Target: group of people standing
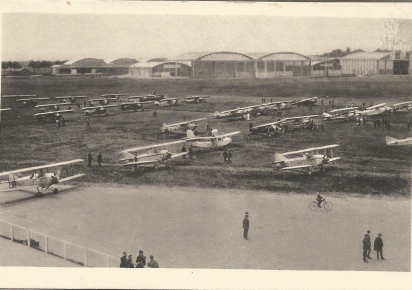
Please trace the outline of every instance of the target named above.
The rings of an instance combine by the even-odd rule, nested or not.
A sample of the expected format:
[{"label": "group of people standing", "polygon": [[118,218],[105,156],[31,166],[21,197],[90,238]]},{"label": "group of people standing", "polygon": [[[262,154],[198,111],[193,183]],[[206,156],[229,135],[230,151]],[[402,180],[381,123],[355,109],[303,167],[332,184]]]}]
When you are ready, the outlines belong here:
[{"label": "group of people standing", "polygon": [[[120,264],[120,268],[145,268],[146,266],[146,256],[144,256],[143,251],[139,249],[139,254],[136,259],[136,261],[134,264],[132,255],[127,256],[127,252],[123,252],[123,256],[120,258],[121,262]],[[147,264],[147,267],[152,268],[159,268],[159,263],[155,260],[153,255],[150,256],[150,260]]]},{"label": "group of people standing", "polygon": [[374,121],[374,128],[378,127],[379,128],[387,128],[389,131],[390,127],[390,121],[389,119],[385,119],[379,118],[375,120]]},{"label": "group of people standing", "polygon": [[[99,167],[101,167],[101,162],[102,164],[103,158],[101,153],[100,151],[97,157],[97,162]],[[88,167],[91,167],[92,162],[93,158],[92,153],[91,155],[91,151],[89,151],[88,156]]]},{"label": "group of people standing", "polygon": [[[362,242],[363,244],[363,261],[367,263],[368,263],[368,259],[373,259],[370,257],[371,247],[370,230],[368,230],[364,237]],[[377,253],[377,260],[381,259],[382,260],[386,260],[383,256],[383,246],[382,233],[378,233],[378,235],[375,239],[374,244],[374,249]]]}]

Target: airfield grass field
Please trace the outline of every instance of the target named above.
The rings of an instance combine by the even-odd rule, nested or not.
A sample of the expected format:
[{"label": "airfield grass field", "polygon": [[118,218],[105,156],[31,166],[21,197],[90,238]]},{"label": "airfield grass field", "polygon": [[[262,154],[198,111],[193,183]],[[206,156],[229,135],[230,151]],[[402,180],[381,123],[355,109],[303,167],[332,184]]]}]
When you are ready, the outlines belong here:
[{"label": "airfield grass field", "polygon": [[[385,144],[385,135],[400,138],[411,137],[406,124],[411,115],[406,113],[387,116],[391,122],[390,130],[373,127],[373,122],[369,119],[364,127],[356,126],[355,122],[325,122],[325,132],[311,132],[306,130],[271,138],[261,135],[248,135],[248,121],[232,122],[212,119],[213,112],[261,103],[261,98],[266,98],[266,102],[299,99],[315,96],[319,96],[318,105],[310,111],[307,107],[292,106],[284,110],[283,117],[316,114],[331,110],[328,106],[328,99],[334,99],[335,109],[365,102],[367,106],[384,102],[390,105],[411,99],[412,78],[408,76],[389,77],[305,78],[226,80],[148,80],[121,78],[61,77],[2,78],[2,95],[13,94],[35,94],[39,97],[51,97],[50,103],[57,102],[52,97],[68,95],[86,95],[93,99],[101,94],[127,92],[133,95],[144,95],[156,91],[172,97],[184,97],[197,94],[212,95],[207,104],[181,104],[170,108],[164,107],[159,110],[157,119],[152,117],[152,108],[149,104],[144,112],[132,112],[122,113],[117,109],[109,110],[109,116],[90,117],[90,128],[86,128],[85,116],[76,108],[74,113],[65,116],[68,121],[66,127],[58,128],[55,124],[34,121],[35,108],[18,108],[14,99],[2,99],[2,107],[10,107],[15,110],[2,113],[0,165],[1,171],[78,158],[87,159],[87,154],[90,149],[94,157],[92,169],[88,168],[86,162],[76,167],[78,172],[86,172],[86,177],[74,183],[111,183],[131,185],[154,185],[211,188],[257,189],[262,190],[312,194],[319,189],[330,194],[348,193],[355,194],[378,194],[410,197],[411,187],[411,147],[390,147]],[[183,121],[183,117],[190,119],[207,117],[212,127],[224,133],[240,130],[242,133],[233,137],[233,143],[229,146],[233,152],[233,164],[223,164],[222,151],[195,150],[195,160],[179,159],[172,162],[172,170],[161,169],[156,172],[153,167],[143,168],[136,172],[119,166],[120,151],[130,148],[180,140],[184,135],[161,134],[157,131],[163,123],[174,123]],[[317,173],[311,176],[301,173],[274,170],[272,163],[273,154],[319,146],[341,144],[335,153],[343,158],[327,168],[326,174]],[[256,125],[276,120],[269,116],[252,117],[251,122]],[[103,168],[96,167],[96,158],[99,151],[104,155]],[[198,130],[201,135],[206,132],[206,122],[201,122]],[[180,143],[173,150],[180,153]],[[320,105],[323,98],[325,106]]]},{"label": "airfield grass field", "polygon": [[[353,123],[325,123],[325,132],[300,131],[272,138],[260,135],[248,135],[248,121],[231,122],[211,119],[213,112],[261,103],[261,99],[279,101],[319,96],[318,105],[312,109],[293,106],[284,110],[283,117],[316,114],[329,110],[327,96],[334,101],[335,109],[365,102],[367,106],[384,102],[390,105],[411,99],[412,77],[379,77],[315,79],[311,78],[234,80],[142,80],[122,78],[38,77],[34,78],[2,78],[2,94],[35,94],[39,97],[52,97],[70,95],[86,95],[93,98],[102,94],[128,92],[132,95],[142,95],[154,92],[172,97],[184,97],[197,94],[212,95],[207,104],[180,104],[175,107],[159,109],[157,118],[152,117],[152,108],[148,105],[145,111],[122,113],[117,109],[109,111],[109,116],[91,117],[89,129],[81,110],[65,116],[68,121],[65,127],[33,120],[34,108],[18,108],[14,99],[1,99],[3,108],[11,107],[14,111],[1,113],[1,132],[0,172],[78,158],[86,159],[90,149],[94,158],[92,168],[87,168],[87,162],[75,166],[76,173],[86,173],[84,177],[62,186],[60,195],[48,194],[42,199],[29,195],[30,191],[5,193],[0,199],[0,218],[13,223],[110,254],[119,256],[125,250],[136,256],[138,249],[143,249],[146,255],[154,254],[162,267],[241,269],[410,271],[411,147],[390,147],[385,144],[385,135],[403,139],[411,136],[406,124],[411,115],[404,113],[387,116],[391,122],[390,130],[374,127],[370,119],[363,128]],[[229,146],[233,151],[233,164],[223,164],[222,151],[195,150],[195,160],[177,158],[171,169],[147,167],[134,172],[119,165],[120,151],[129,148],[179,140],[185,135],[165,135],[158,132],[162,124],[181,122],[183,118],[190,119],[207,117],[212,127],[223,133],[241,131]],[[343,158],[327,168],[325,173],[307,174],[274,170],[272,163],[272,154],[339,143],[341,145],[334,153]],[[381,263],[374,259],[368,265],[361,260],[361,240],[367,229],[372,230],[372,240],[379,231],[384,233],[384,252],[388,261]],[[332,211],[310,211],[309,206],[317,190],[322,190],[326,198],[334,204]],[[245,210],[251,213],[250,241],[243,240],[241,224]],[[273,120],[271,116],[258,116],[251,119],[252,124],[262,124]],[[103,166],[99,168],[95,160],[99,151],[103,153]],[[198,130],[200,134],[205,134],[206,125],[203,121]],[[181,143],[172,149],[180,153]],[[322,98],[326,106],[320,105]]]}]

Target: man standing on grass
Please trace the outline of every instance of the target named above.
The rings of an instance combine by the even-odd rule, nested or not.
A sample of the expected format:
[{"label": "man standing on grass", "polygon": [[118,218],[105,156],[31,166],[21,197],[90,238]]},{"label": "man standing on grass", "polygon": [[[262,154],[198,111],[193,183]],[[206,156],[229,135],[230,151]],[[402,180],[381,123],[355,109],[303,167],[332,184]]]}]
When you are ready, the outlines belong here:
[{"label": "man standing on grass", "polygon": [[377,251],[377,260],[379,260],[379,255],[380,253],[381,260],[385,260],[385,258],[383,256],[382,250],[383,246],[383,242],[381,238],[382,234],[380,233],[379,233],[377,238],[375,239],[374,244],[374,250]]},{"label": "man standing on grass", "polygon": [[100,151],[97,157],[97,161],[100,168],[101,167],[102,159],[102,155]]},{"label": "man standing on grass", "polygon": [[126,268],[127,266],[127,253],[125,252],[123,252],[123,256],[120,258],[121,262],[120,264],[120,268]]},{"label": "man standing on grass", "polygon": [[369,248],[369,240],[371,239],[368,239],[368,234],[365,234],[365,235],[362,242],[363,244],[363,261],[367,263],[368,263],[367,256],[367,252]]},{"label": "man standing on grass", "polygon": [[367,233],[368,246],[367,257],[369,259],[371,259],[370,255],[371,249],[370,233],[370,230],[368,230]]},{"label": "man standing on grass", "polygon": [[92,156],[91,151],[89,151],[88,156],[88,167],[91,167],[92,160]]},{"label": "man standing on grass", "polygon": [[246,240],[248,240],[248,235],[249,225],[248,212],[246,212],[245,215],[243,222],[244,235],[243,235]]}]

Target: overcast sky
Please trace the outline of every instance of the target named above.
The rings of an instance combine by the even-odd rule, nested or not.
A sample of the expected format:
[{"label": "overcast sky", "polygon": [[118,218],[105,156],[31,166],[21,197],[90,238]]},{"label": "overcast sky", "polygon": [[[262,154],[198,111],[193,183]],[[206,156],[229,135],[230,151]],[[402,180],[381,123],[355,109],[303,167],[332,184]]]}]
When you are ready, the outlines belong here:
[{"label": "overcast sky", "polygon": [[[369,52],[381,47],[381,40],[383,32],[383,24],[388,21],[383,18],[296,17],[208,15],[204,16],[178,15],[89,14],[59,14],[9,13],[2,16],[2,60],[67,60],[89,57],[107,59],[126,57],[141,59],[160,57],[172,58],[187,52],[221,51],[250,52],[275,52],[288,51],[308,55],[320,54],[339,48],[362,49]],[[405,35],[412,32],[412,20],[401,20],[401,27]]]}]

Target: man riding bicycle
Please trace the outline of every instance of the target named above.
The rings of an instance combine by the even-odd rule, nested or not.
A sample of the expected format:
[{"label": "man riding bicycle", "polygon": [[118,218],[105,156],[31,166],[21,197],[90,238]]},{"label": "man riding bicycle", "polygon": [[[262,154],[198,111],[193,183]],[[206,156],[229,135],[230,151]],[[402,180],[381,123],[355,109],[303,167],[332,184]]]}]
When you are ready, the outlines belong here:
[{"label": "man riding bicycle", "polygon": [[319,208],[321,208],[321,202],[326,200],[321,196],[320,192],[322,191],[318,191],[317,195],[316,196],[316,200]]}]

